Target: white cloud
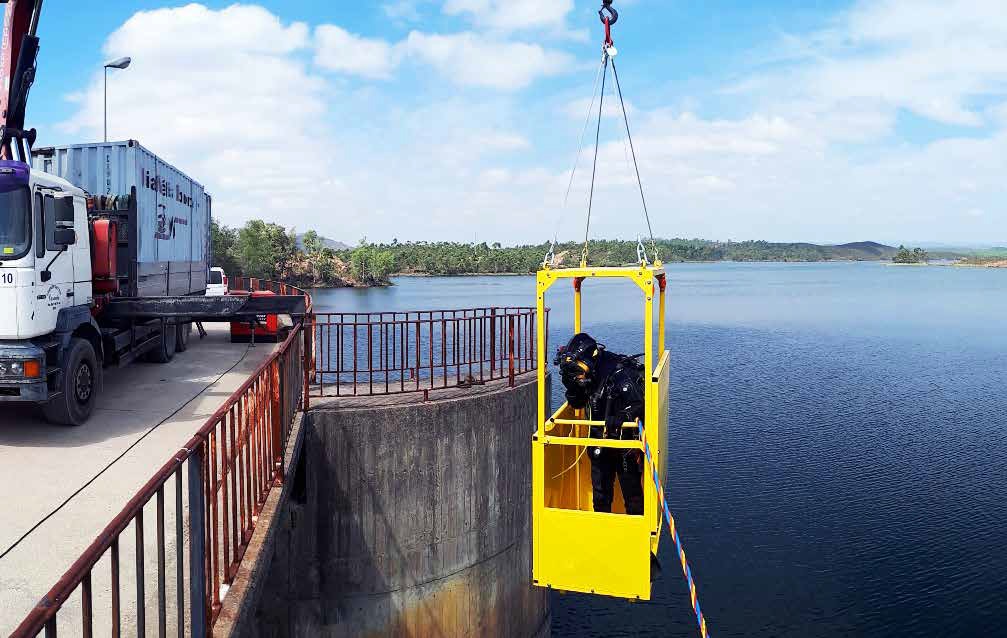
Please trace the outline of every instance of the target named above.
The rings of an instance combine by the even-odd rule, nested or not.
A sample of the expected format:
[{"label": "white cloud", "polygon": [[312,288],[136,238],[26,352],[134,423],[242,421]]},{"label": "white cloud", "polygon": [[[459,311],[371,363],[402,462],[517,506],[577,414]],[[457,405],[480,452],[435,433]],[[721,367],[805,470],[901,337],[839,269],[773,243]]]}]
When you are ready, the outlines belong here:
[{"label": "white cloud", "polygon": [[737,186],[731,181],[715,175],[706,175],[692,179],[692,185],[698,188],[712,191],[733,190]]},{"label": "white cloud", "polygon": [[386,16],[396,21],[415,22],[421,19],[419,8],[420,0],[397,0],[381,4],[382,9]]},{"label": "white cloud", "polygon": [[406,54],[434,67],[452,82],[459,85],[510,90],[525,88],[538,78],[560,74],[570,69],[573,64],[572,58],[564,53],[547,49],[539,45],[513,41],[497,40],[469,32],[447,35],[429,34],[413,30],[401,46]]},{"label": "white cloud", "polygon": [[473,141],[474,144],[488,150],[505,151],[527,150],[531,145],[527,138],[517,134],[500,132],[485,132],[476,135]]},{"label": "white cloud", "polygon": [[335,25],[321,25],[315,29],[315,44],[316,48],[315,63],[324,69],[372,78],[388,79],[398,64],[398,54],[390,44],[383,40],[359,37]]},{"label": "white cloud", "polygon": [[799,145],[802,135],[792,123],[781,117],[770,117],[757,114],[743,120],[704,120],[688,112],[677,115],[669,112],[657,111],[649,114],[641,144],[650,154],[652,160],[659,161],[664,157],[711,155],[722,157],[734,155],[753,157],[778,154],[786,147]]},{"label": "white cloud", "polygon": [[445,14],[453,16],[462,15],[468,16],[479,26],[502,31],[513,31],[525,29],[539,29],[544,28],[563,29],[567,17],[574,7],[573,0],[446,0],[442,9]]},{"label": "white cloud", "polygon": [[[278,18],[260,7],[236,5],[217,11],[193,4],[179,8],[137,12],[109,36],[102,51],[107,59],[129,54],[134,59],[130,68],[109,76],[109,134],[111,139],[136,139],[205,185],[214,197],[214,215],[232,224],[254,217],[284,216],[288,219],[302,219],[316,208],[319,198],[340,185],[329,160],[333,155],[323,119],[327,110],[325,81],[308,73],[297,55],[310,46],[308,27],[302,24],[283,24]],[[79,110],[58,128],[75,139],[101,139],[103,111],[101,75],[95,75],[78,95]]]},{"label": "white cloud", "polygon": [[[570,102],[565,106],[563,110],[566,115],[576,121],[583,121],[590,113],[590,118],[596,119],[598,111],[598,99],[582,98]],[[601,109],[603,118],[617,118],[621,119],[623,116],[622,108],[617,101],[607,96]],[[628,99],[625,104],[628,115],[632,117],[636,111],[635,107]]]},{"label": "white cloud", "polygon": [[927,119],[950,125],[977,127],[986,123],[983,114],[971,105],[972,98],[1007,93],[1007,13],[1001,0],[885,0],[859,3],[838,18],[829,29],[801,37],[785,37],[786,56],[790,63],[781,72],[751,79],[741,88],[756,92],[814,100],[823,108],[840,103],[846,108],[863,103],[875,111],[905,109]]},{"label": "white cloud", "polygon": [[525,88],[538,79],[563,73],[572,68],[573,60],[568,54],[538,45],[470,32],[439,34],[411,31],[403,41],[394,44],[380,39],[363,38],[334,25],[321,25],[316,30],[316,64],[327,70],[370,78],[388,79],[401,64],[407,61],[432,67],[456,86],[516,90]]}]

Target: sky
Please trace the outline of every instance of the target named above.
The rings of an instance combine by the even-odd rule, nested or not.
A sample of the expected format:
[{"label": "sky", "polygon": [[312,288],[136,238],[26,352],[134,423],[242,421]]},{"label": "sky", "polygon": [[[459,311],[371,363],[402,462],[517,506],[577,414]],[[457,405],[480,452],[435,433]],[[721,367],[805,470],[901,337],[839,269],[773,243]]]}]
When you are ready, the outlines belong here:
[{"label": "sky", "polygon": [[[533,243],[584,236],[595,129],[583,135],[600,59],[602,33],[597,0],[385,0],[335,3],[330,0],[176,3],[164,0],[82,2],[46,0],[42,14],[38,78],[29,103],[28,124],[39,129],[39,145],[78,143],[102,139],[103,62],[128,54],[134,63],[108,75],[109,138],[136,139],[202,183],[214,197],[214,217],[232,227],[256,217],[343,241],[440,240]],[[614,0],[621,17],[613,29],[619,74],[654,232],[657,236],[742,240],[990,245],[1007,243],[1007,15],[1002,0],[749,1]],[[620,112],[608,78],[590,236],[633,239],[647,231]]]}]

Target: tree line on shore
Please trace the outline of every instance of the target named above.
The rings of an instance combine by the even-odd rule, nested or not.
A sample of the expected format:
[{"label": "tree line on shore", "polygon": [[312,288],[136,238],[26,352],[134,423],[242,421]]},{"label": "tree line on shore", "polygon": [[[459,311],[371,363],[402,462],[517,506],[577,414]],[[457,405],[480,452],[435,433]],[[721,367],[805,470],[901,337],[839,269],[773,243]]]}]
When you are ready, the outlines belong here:
[{"label": "tree line on shore", "polygon": [[[213,263],[231,274],[283,280],[301,286],[322,287],[386,285],[393,274],[453,275],[474,274],[528,274],[538,270],[550,248],[549,243],[505,247],[498,243],[410,242],[371,243],[364,239],[352,248],[332,247],[313,230],[298,237],[294,230],[275,223],[252,219],[239,229],[223,226],[214,221],[211,230]],[[871,259],[921,259],[920,253],[869,242],[831,246],[803,243],[775,243],[763,241],[722,242],[697,239],[658,239],[656,243],[658,253],[664,262],[736,261],[815,261]],[[589,247],[589,260],[592,265],[609,266],[630,264],[638,261],[637,242],[625,240],[591,240]],[[555,245],[556,266],[579,265],[584,245],[574,241]],[[648,258],[653,259],[653,251],[646,241]],[[928,255],[922,251],[924,261]]]}]

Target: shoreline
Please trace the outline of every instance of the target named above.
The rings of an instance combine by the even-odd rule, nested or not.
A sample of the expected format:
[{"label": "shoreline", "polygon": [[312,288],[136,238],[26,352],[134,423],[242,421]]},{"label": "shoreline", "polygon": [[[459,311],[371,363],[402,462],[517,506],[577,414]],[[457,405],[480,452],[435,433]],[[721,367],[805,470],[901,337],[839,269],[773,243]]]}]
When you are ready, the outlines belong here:
[{"label": "shoreline", "polygon": [[[705,260],[673,261],[663,262],[663,266],[676,265],[700,265],[723,264],[791,264],[800,265],[829,263],[834,264],[872,263],[885,264],[890,263],[885,260],[871,260],[837,259],[835,260]],[[394,273],[389,277],[420,278],[443,277],[501,277],[524,276],[534,276],[536,272],[506,272],[484,273],[477,272],[451,273],[404,272],[402,273]]]},{"label": "shoreline", "polygon": [[[819,264],[850,264],[865,263],[876,264],[887,267],[924,267],[928,266],[941,267],[982,268],[1007,268],[1007,261],[990,264],[977,264],[953,262],[949,263],[896,263],[886,260],[831,260],[797,261],[764,260],[734,261],[728,260],[706,261],[696,260],[694,261],[682,261],[666,262],[665,266],[672,265],[752,264],[791,264],[796,265]],[[534,277],[535,273],[506,272],[488,273],[471,272],[446,274],[438,274],[418,272],[405,272],[391,274],[390,279],[399,278],[460,278],[483,277]],[[350,289],[364,290],[372,288],[386,288],[396,285],[392,282],[366,286],[314,286],[310,289],[325,290]]]}]

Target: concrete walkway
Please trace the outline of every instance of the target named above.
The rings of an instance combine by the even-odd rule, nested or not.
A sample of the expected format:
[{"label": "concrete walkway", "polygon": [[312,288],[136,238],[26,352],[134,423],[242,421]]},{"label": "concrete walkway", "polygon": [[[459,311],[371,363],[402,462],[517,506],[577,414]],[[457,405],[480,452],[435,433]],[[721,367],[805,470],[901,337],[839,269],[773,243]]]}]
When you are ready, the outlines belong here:
[{"label": "concrete walkway", "polygon": [[[123,369],[105,370],[105,390],[89,423],[75,428],[48,425],[34,409],[0,404],[0,620],[0,635],[8,635],[138,489],[191,437],[275,347],[271,344],[230,344],[226,325],[206,325],[210,335],[201,341],[194,333],[189,350],[165,365],[137,363]],[[79,593],[61,614],[60,635],[78,635],[80,626],[63,628],[64,622],[79,616]],[[121,540],[123,568],[133,562],[133,541],[124,534]],[[123,572],[121,587],[127,595],[135,580]],[[147,631],[156,630],[156,612],[148,612]],[[107,609],[95,612],[96,635],[100,635],[98,617],[107,615]],[[130,626],[127,615],[130,605],[124,600],[124,626]],[[147,569],[156,560],[153,551],[146,558]],[[107,557],[96,567],[106,571]],[[148,582],[146,596],[150,595],[155,585]],[[169,511],[175,497],[168,494]],[[167,529],[174,530],[174,522],[167,521]],[[144,534],[148,546],[153,535]],[[96,599],[100,585],[95,581]]]}]

